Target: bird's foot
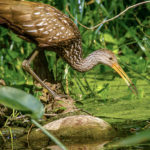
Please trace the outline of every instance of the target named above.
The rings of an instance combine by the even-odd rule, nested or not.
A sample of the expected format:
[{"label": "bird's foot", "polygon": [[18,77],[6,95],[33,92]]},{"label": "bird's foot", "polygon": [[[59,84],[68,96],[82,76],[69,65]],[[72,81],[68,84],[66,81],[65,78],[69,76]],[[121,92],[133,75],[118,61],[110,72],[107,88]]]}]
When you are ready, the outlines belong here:
[{"label": "bird's foot", "polygon": [[54,95],[54,100],[62,100],[64,97],[65,99],[69,98],[69,95],[66,95],[60,94],[55,96]]}]

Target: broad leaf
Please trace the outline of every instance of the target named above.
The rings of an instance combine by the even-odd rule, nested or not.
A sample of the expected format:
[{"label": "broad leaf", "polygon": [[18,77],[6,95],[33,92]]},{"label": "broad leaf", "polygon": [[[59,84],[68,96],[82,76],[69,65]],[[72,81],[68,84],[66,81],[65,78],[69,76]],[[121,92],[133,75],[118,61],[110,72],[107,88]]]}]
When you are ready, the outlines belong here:
[{"label": "broad leaf", "polygon": [[23,112],[24,113],[29,114],[32,118],[37,119],[41,118],[41,116],[42,116],[44,112],[44,108],[41,102],[31,95],[26,93],[26,92],[23,91],[15,88],[9,87],[1,87],[0,90],[0,103],[4,105],[13,109],[15,109]]}]

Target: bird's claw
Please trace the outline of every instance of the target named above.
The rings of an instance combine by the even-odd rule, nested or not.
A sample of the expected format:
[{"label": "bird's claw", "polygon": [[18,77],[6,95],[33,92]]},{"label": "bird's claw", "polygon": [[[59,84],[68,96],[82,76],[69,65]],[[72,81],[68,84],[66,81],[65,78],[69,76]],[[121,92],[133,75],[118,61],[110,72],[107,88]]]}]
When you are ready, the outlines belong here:
[{"label": "bird's claw", "polygon": [[54,100],[61,100],[62,98],[66,98],[66,99],[70,96],[66,95],[56,95],[55,97],[54,95]]}]

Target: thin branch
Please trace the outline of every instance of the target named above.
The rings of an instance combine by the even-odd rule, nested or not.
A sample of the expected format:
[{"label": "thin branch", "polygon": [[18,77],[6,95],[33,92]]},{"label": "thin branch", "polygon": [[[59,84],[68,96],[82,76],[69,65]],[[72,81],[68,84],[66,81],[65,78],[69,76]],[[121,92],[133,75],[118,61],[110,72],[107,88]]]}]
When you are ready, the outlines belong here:
[{"label": "thin branch", "polygon": [[95,26],[91,27],[88,27],[82,24],[74,18],[74,17],[70,12],[67,4],[66,9],[66,10],[71,17],[72,18],[78,22],[78,24],[87,29],[91,30],[95,29],[101,25],[111,21],[119,17],[129,10],[129,9],[134,8],[140,5],[147,4],[145,3],[150,3],[150,1],[145,1],[138,3],[134,5],[128,7],[123,11],[121,12],[117,15],[107,20],[105,20]]}]

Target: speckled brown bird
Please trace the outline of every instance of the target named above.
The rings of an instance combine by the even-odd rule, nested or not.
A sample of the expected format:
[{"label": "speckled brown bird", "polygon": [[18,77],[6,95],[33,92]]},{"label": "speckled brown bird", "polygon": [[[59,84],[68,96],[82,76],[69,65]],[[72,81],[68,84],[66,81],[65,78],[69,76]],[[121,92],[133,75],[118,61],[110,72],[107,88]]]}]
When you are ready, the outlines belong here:
[{"label": "speckled brown bird", "polygon": [[49,5],[40,3],[26,1],[14,0],[0,0],[0,25],[11,29],[23,39],[27,40],[27,41],[35,43],[37,45],[37,49],[33,53],[29,59],[23,61],[23,68],[27,71],[44,87],[52,94],[55,99],[60,98],[57,94],[44,84],[44,83],[34,72],[31,68],[30,64],[38,54],[40,50],[47,50],[56,52],[59,56],[63,58],[70,66],[78,71],[83,72],[87,71],[91,69],[98,64],[102,64],[107,65],[115,69],[126,82],[129,87],[136,93],[136,88],[128,77],[118,64],[115,55],[110,51],[103,49],[95,51],[85,58],[82,57],[82,53],[81,38],[80,33],[77,27],[70,18],[57,9]]}]

